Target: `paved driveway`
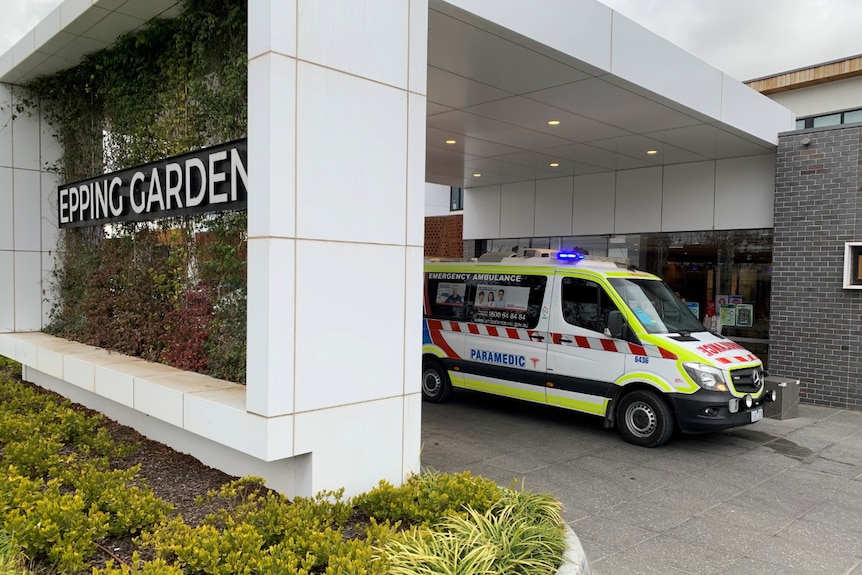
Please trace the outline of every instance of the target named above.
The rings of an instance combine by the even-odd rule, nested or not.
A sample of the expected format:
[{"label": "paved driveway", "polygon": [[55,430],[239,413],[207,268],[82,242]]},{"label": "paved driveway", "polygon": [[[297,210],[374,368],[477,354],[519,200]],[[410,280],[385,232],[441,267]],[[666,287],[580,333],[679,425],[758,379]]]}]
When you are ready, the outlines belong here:
[{"label": "paved driveway", "polygon": [[457,391],[451,401],[442,405],[423,404],[423,466],[442,471],[470,471],[507,485],[516,477],[530,490],[554,493],[564,505],[564,517],[582,540],[595,575],[698,574],[862,575],[862,413],[821,407],[800,406],[800,417],[783,421],[767,419],[750,426],[716,434],[693,436],[678,435],[661,448],[645,449],[626,444],[615,430],[603,430],[601,419],[470,392]]}]

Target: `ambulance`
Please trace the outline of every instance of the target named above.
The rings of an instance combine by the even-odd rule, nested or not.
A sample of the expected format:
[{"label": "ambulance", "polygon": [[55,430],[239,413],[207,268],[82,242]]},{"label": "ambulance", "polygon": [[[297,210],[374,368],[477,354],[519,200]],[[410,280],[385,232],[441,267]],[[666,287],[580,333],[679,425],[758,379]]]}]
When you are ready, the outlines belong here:
[{"label": "ambulance", "polygon": [[688,434],[715,431],[758,422],[763,416],[763,404],[776,399],[775,391],[765,391],[762,361],[734,341],[705,330],[701,322],[660,278],[622,262],[570,252],[529,249],[516,255],[488,253],[474,261],[425,261],[422,394],[426,402],[444,402],[457,387],[555,406],[603,417],[606,427],[618,427],[624,439],[639,446],[654,447],[666,443],[676,428]]}]

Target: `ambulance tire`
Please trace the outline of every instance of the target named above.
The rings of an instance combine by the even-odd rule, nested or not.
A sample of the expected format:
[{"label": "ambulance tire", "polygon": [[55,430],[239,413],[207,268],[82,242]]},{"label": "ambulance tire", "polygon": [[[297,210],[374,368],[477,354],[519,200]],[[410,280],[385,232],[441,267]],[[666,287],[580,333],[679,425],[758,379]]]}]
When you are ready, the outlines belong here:
[{"label": "ambulance tire", "polygon": [[427,360],[423,362],[422,385],[422,394],[423,400],[432,403],[441,403],[447,401],[451,396],[453,389],[447,372],[440,362],[432,360]]},{"label": "ambulance tire", "polygon": [[617,421],[621,434],[626,441],[639,446],[648,447],[657,447],[667,442],[673,434],[674,428],[674,422],[672,412],[663,399],[652,392],[643,390],[636,390],[627,394],[620,400],[617,412]]}]

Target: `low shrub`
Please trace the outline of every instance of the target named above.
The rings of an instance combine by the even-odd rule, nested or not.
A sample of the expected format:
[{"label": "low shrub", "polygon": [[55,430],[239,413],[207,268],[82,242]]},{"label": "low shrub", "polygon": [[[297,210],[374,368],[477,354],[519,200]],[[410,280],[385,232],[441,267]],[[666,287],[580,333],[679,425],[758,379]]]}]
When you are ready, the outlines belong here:
[{"label": "low shrub", "polygon": [[[0,464],[7,474],[0,482],[0,561],[4,561],[2,533],[14,534],[13,550],[4,555],[17,561],[25,556],[42,570],[61,574],[126,575],[247,575],[287,573],[303,575],[383,575],[387,573],[522,573],[526,575],[552,573],[562,554],[563,530],[559,504],[553,498],[501,487],[469,472],[454,474],[428,473],[412,477],[398,488],[384,481],[368,493],[345,499],[343,490],[323,492],[313,497],[289,499],[265,487],[261,478],[244,477],[198,497],[199,503],[215,509],[194,526],[173,512],[171,505],[155,496],[139,476],[139,466],[112,470],[106,453],[126,453],[133,447],[116,443],[101,425],[104,418],[77,410],[67,401],[12,379],[6,371],[0,371]],[[116,538],[132,542],[138,550],[127,563],[92,564],[95,551]],[[0,575],[30,575],[26,572],[0,571]]]},{"label": "low shrub", "polygon": [[432,528],[420,527],[390,539],[383,547],[390,566],[388,572],[392,575],[469,575],[480,573],[487,575],[543,575],[551,573],[558,567],[565,544],[565,533],[561,524],[530,512],[524,513],[519,500],[509,501],[507,495],[484,513],[468,508],[467,517],[457,516],[444,517]]},{"label": "low shrub", "polygon": [[491,480],[473,475],[468,472],[453,474],[427,473],[412,476],[402,487],[395,487],[386,481],[381,481],[375,489],[358,497],[356,505],[370,516],[389,521],[407,520],[411,523],[428,524],[448,515],[464,515],[468,507],[484,513],[498,500],[501,494],[501,488]]}]

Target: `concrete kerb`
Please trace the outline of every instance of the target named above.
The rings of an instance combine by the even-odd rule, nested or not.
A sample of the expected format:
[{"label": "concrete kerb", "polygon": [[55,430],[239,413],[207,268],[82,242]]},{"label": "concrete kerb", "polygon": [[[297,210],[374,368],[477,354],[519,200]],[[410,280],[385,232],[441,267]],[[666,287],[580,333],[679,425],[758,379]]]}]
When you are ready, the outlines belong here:
[{"label": "concrete kerb", "polygon": [[566,524],[566,548],[564,552],[562,562],[555,575],[590,575],[591,573],[583,547],[578,537],[568,524]]}]

